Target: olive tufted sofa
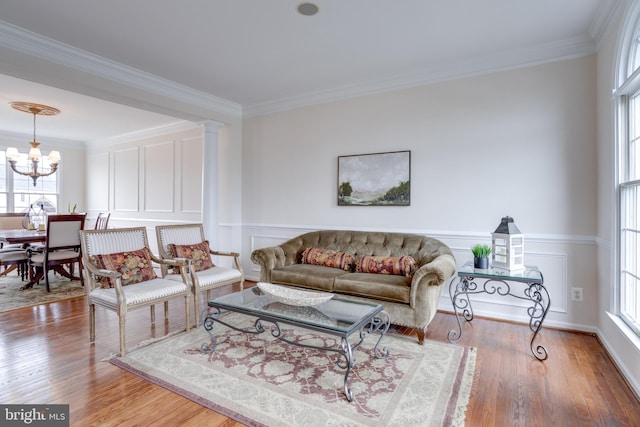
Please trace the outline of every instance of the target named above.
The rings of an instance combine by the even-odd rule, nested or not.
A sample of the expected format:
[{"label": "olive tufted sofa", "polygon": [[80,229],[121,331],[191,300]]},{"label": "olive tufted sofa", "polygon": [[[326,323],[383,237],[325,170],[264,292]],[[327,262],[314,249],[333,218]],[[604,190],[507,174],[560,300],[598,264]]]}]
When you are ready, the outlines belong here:
[{"label": "olive tufted sofa", "polygon": [[[419,343],[423,344],[427,326],[435,315],[444,283],[456,272],[456,263],[449,247],[437,239],[415,234],[338,230],[324,230],[306,233],[291,239],[277,246],[253,250],[251,260],[261,267],[260,281],[338,293],[352,299],[372,299],[382,304],[390,316],[393,324],[412,328],[417,332]],[[302,255],[306,248],[318,248],[351,254],[356,260],[364,256],[396,257],[411,256],[415,261],[415,270],[411,275],[383,274],[353,271],[302,262]]]}]

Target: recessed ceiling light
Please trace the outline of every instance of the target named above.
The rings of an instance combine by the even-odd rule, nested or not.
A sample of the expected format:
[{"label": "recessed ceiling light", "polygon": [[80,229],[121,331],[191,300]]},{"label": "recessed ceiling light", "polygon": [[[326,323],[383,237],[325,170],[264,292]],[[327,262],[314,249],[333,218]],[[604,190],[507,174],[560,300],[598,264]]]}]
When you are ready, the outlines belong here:
[{"label": "recessed ceiling light", "polygon": [[297,9],[299,13],[305,16],[312,16],[318,13],[318,9],[319,10],[317,5],[313,3],[306,2],[300,4]]}]

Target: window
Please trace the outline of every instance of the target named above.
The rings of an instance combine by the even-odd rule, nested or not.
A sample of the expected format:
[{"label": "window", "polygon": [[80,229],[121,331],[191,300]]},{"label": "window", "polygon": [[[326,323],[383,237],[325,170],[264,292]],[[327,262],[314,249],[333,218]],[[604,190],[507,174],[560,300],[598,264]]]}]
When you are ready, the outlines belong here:
[{"label": "window", "polygon": [[618,262],[619,296],[618,300],[620,317],[640,336],[640,26],[637,19],[640,14],[636,13],[636,23],[627,31],[618,65],[618,87],[616,91],[617,110],[618,174],[619,251]]},{"label": "window", "polygon": [[[38,178],[34,187],[33,180],[29,177],[15,173],[8,165],[4,149],[0,153],[0,212],[9,212],[26,213],[32,205],[37,213],[40,209],[41,205],[46,212],[57,212],[58,208],[58,181],[57,183],[58,172],[48,176]],[[24,171],[28,170],[27,154],[21,153],[19,160],[17,162],[17,168]],[[49,167],[48,160],[43,157],[42,166],[46,171]]]},{"label": "window", "polygon": [[620,197],[620,292],[620,313],[623,318],[636,332],[640,334],[640,205],[640,118],[638,114],[640,110],[640,92],[636,92],[631,96],[624,96],[621,103],[622,109],[627,116],[628,122],[626,129],[625,147],[621,147],[621,157],[625,158],[624,164],[620,164],[621,180],[619,187]]}]

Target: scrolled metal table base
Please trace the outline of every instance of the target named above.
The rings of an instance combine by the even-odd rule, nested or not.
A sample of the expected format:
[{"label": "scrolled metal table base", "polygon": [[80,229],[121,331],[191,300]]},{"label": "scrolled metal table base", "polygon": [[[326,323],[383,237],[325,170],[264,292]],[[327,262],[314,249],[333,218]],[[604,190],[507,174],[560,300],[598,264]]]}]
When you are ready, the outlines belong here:
[{"label": "scrolled metal table base", "polygon": [[[530,349],[535,358],[541,361],[548,359],[548,352],[544,346],[533,344],[539,333],[550,306],[550,297],[548,292],[542,284],[536,281],[532,282],[515,282],[513,287],[508,281],[494,278],[477,278],[472,275],[465,275],[460,277],[458,281],[453,280],[450,285],[450,295],[457,323],[457,328],[450,331],[448,335],[449,342],[458,342],[462,335],[462,325],[460,316],[469,322],[473,320],[473,311],[469,295],[483,293],[504,296],[511,296],[526,301],[532,304],[526,309],[529,317],[529,327],[533,334],[530,340]],[[478,285],[477,280],[485,280],[482,284]]]},{"label": "scrolled metal table base", "polygon": [[[380,344],[390,325],[390,316],[384,310],[361,326],[359,332],[359,341],[352,345],[349,341],[347,336],[341,336],[340,348],[335,348],[310,345],[288,339],[283,336],[279,321],[272,319],[257,318],[252,328],[239,328],[220,319],[221,311],[218,307],[212,307],[210,312],[205,316],[205,312],[208,308],[203,309],[203,325],[210,338],[210,342],[203,343],[200,349],[202,353],[212,355],[217,345],[217,338],[212,332],[215,323],[219,323],[239,332],[257,335],[269,330],[272,336],[282,341],[295,346],[320,350],[337,353],[340,357],[336,360],[336,366],[346,370],[344,377],[343,387],[346,398],[349,402],[353,401],[353,393],[348,385],[348,378],[351,371],[355,366],[356,360],[353,353],[363,342],[367,335],[375,333],[381,334],[373,349],[374,356],[379,359],[386,359],[389,355],[389,350],[385,347],[381,349]],[[270,323],[271,327],[265,329],[263,323]]]}]

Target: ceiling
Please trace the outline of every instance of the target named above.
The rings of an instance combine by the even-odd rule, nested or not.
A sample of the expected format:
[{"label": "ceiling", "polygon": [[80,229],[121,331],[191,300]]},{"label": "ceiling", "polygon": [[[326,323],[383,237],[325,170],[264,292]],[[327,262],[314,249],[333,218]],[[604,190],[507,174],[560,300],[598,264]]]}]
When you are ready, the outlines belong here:
[{"label": "ceiling", "polygon": [[[5,34],[19,33],[19,40],[0,40],[0,130],[6,133],[31,133],[32,117],[7,106],[10,101],[28,101],[49,104],[63,111],[59,116],[38,118],[38,135],[82,141],[97,141],[198,117],[179,101],[173,107],[158,94],[144,93],[146,81],[160,82],[188,97],[221,104],[245,115],[258,114],[354,96],[595,53],[597,42],[610,17],[623,0],[447,0],[316,0],[320,12],[314,16],[302,16],[296,11],[301,0],[136,0],[86,1],[0,0],[0,18]],[[119,79],[116,72],[128,76]]]}]

